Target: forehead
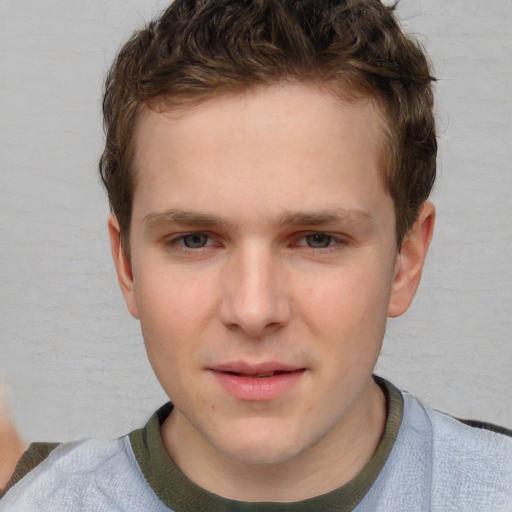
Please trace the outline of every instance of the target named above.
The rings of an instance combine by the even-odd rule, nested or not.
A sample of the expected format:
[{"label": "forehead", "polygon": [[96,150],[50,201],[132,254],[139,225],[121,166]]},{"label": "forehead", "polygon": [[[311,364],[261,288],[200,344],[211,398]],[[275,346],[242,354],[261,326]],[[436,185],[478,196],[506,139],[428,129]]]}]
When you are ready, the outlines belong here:
[{"label": "forehead", "polygon": [[[313,84],[288,84],[262,87],[218,96],[180,110],[146,109],[139,116],[135,138],[135,207],[141,197],[155,209],[173,207],[183,198],[183,192],[190,190],[192,200],[199,205],[207,203],[220,189],[233,186],[243,196],[245,187],[258,189],[261,193],[252,195],[260,210],[267,203],[273,207],[286,197],[289,203],[305,203],[315,190],[337,201],[341,196],[329,192],[338,190],[340,173],[345,173],[346,182],[355,188],[369,181],[366,194],[374,195],[384,190],[384,166],[386,147],[383,115],[371,98],[340,97]],[[353,207],[358,205],[337,205]]]}]

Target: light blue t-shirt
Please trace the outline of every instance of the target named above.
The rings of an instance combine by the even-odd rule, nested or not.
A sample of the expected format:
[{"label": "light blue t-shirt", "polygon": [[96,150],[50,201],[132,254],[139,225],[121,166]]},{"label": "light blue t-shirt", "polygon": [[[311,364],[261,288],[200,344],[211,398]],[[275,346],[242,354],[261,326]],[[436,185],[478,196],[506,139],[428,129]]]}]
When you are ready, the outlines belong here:
[{"label": "light blue t-shirt", "polygon": [[[383,467],[369,490],[352,511],[357,512],[448,512],[452,511],[499,512],[512,512],[512,439],[504,435],[469,427],[450,417],[426,407],[408,393],[403,393],[403,416],[395,443]],[[0,512],[53,512],[84,511],[161,512],[191,510],[273,511],[320,510],[317,506],[308,506],[309,500],[293,504],[242,503],[210,495],[216,507],[210,508],[208,493],[187,479],[187,487],[192,494],[196,489],[205,496],[203,504],[188,508],[173,509],[163,503],[145,477],[134,454],[128,435],[113,441],[84,440],[59,446],[39,465],[10,490],[0,502]],[[347,509],[330,505],[321,512]]]}]

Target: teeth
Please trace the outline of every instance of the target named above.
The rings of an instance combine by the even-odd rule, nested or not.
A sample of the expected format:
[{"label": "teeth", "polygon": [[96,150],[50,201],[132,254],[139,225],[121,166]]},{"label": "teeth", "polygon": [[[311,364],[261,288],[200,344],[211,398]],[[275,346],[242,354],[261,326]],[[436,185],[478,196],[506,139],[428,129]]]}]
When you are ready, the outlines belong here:
[{"label": "teeth", "polygon": [[274,376],[275,372],[268,372],[266,373],[262,373],[257,375],[258,378],[265,378]]}]

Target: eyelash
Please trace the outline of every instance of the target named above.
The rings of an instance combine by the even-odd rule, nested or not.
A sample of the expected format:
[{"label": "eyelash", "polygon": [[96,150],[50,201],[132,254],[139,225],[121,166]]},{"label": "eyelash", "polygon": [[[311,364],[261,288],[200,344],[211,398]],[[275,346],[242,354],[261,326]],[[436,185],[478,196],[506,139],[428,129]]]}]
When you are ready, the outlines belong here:
[{"label": "eyelash", "polygon": [[[299,247],[317,253],[324,253],[331,252],[342,249],[349,242],[346,238],[334,235],[321,231],[315,232],[305,232],[298,234],[293,238],[292,247]],[[203,249],[206,249],[214,244],[215,239],[206,232],[194,232],[184,233],[170,238],[165,241],[165,246],[185,253],[198,252]],[[315,247],[307,244],[308,237],[320,237],[324,236],[328,238],[328,244],[324,247]],[[185,240],[189,237],[195,237],[200,237],[202,236],[206,237],[205,244],[198,247],[189,247],[185,245]],[[302,243],[304,240],[306,243]],[[216,245],[220,246],[221,244]]]},{"label": "eyelash", "polygon": [[[317,251],[325,251],[338,249],[347,243],[345,239],[325,232],[313,232],[311,233],[301,234],[301,236],[297,238],[298,243],[296,243],[299,247],[303,247]],[[316,247],[308,244],[308,237],[327,237],[327,245],[323,247]],[[299,242],[306,241],[304,245]]]},{"label": "eyelash", "polygon": [[[199,250],[210,246],[212,244],[208,243],[214,240],[212,237],[206,233],[202,232],[191,232],[189,233],[184,233],[170,238],[165,241],[165,246],[177,250],[189,253],[190,252],[195,252]],[[185,239],[188,237],[192,237],[195,236],[199,237],[202,236],[206,237],[206,244],[202,246],[194,248],[195,247],[189,247],[185,245]]]}]

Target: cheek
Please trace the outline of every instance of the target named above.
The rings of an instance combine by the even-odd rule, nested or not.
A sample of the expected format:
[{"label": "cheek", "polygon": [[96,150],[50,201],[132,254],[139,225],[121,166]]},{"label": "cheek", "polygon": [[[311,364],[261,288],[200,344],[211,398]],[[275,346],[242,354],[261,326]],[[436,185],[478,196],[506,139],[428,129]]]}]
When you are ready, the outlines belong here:
[{"label": "cheek", "polygon": [[177,276],[162,278],[162,274],[154,273],[161,278],[157,279],[134,280],[141,327],[148,357],[157,377],[166,391],[170,391],[169,375],[176,375],[199,362],[193,359],[200,351],[200,343],[211,329],[211,318],[215,308],[211,296],[198,279],[184,279]]},{"label": "cheek", "polygon": [[180,403],[182,397],[194,389],[194,382],[201,368],[201,345],[207,332],[209,332],[212,307],[207,294],[199,292],[194,280],[187,283],[177,279],[159,279],[151,281],[138,282],[136,288],[140,323],[148,358],[155,374],[161,385],[173,402]]},{"label": "cheek", "polygon": [[192,329],[194,325],[201,321],[201,317],[208,316],[214,307],[214,297],[212,293],[212,283],[208,279],[204,279],[196,275],[185,275],[172,269],[164,269],[160,271],[147,272],[142,276],[134,275],[134,290],[142,324],[149,328],[168,329],[172,330],[177,329]]},{"label": "cheek", "polygon": [[310,283],[304,296],[304,303],[310,319],[314,319],[318,329],[334,329],[347,332],[363,330],[385,324],[390,291],[390,284],[387,278],[383,279],[384,272],[367,270],[372,267],[361,268],[357,267],[349,267],[341,269],[320,283]]}]

